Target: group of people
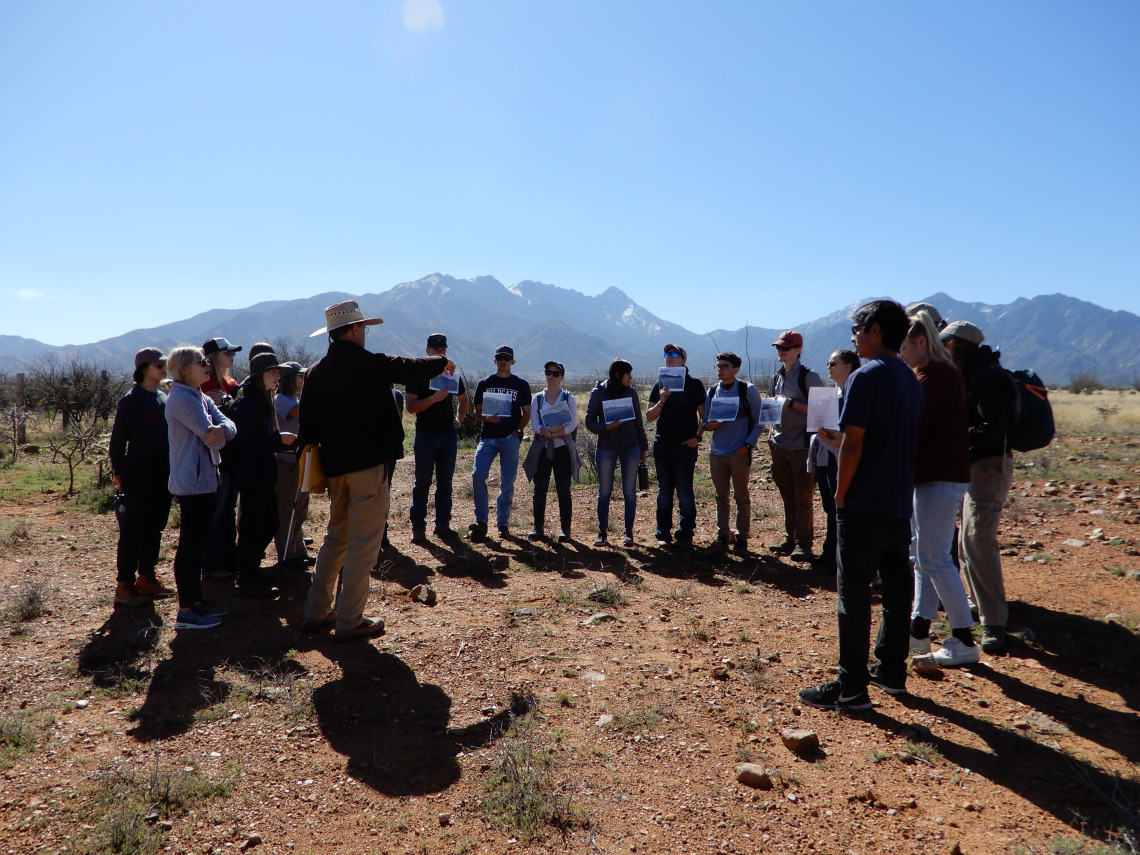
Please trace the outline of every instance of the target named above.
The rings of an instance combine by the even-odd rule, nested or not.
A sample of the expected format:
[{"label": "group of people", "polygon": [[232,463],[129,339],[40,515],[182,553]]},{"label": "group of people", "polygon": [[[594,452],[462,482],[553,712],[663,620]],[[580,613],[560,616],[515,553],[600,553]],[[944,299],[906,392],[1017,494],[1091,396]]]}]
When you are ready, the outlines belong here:
[{"label": "group of people", "polygon": [[[978,327],[962,321],[947,325],[933,306],[876,301],[855,312],[851,349],[836,350],[826,364],[840,401],[838,429],[808,430],[810,390],[825,383],[801,362],[803,336],[790,329],[773,342],[779,363],[767,402],[755,385],[739,377],[742,359],[728,350],[716,355],[717,382],[708,388],[688,371],[685,348],[667,343],[662,378],[650,391],[644,415],[629,362],[617,358],[590,394],[583,422],[596,437],[597,547],[609,544],[609,506],[620,467],[625,546],[634,544],[638,478],[651,452],[645,422],[655,425],[652,451],[657,478],[656,539],[659,548],[692,548],[696,526],[695,472],[705,434],[710,432],[709,471],[716,495],[716,534],[709,548],[747,554],[751,524],[750,471],[765,426],[773,480],[784,504],[784,539],[767,547],[774,553],[838,571],[840,679],[800,693],[805,703],[829,708],[866,709],[868,684],[904,692],[908,653],[951,667],[978,661],[973,609],[983,624],[982,649],[994,653],[1004,648],[1007,616],[996,530],[1013,471],[1007,437],[1016,419],[1016,391]],[[199,348],[143,349],[136,355],[135,387],[119,402],[110,453],[122,500],[116,603],[132,606],[173,593],[157,577],[158,546],[173,495],[182,518],[174,567],[179,629],[216,627],[227,610],[202,599],[202,576],[232,576],[238,595],[269,598],[279,593],[261,567],[268,545],[276,540],[278,563],[314,568],[302,626],[307,632],[333,626],[335,641],[349,641],[382,633],[383,620],[364,615],[370,572],[386,532],[392,467],[403,454],[402,414],[392,384],[403,384],[415,425],[411,541],[427,543],[429,500],[435,483],[433,533],[439,539],[459,538],[451,526],[459,429],[472,408],[480,428],[472,476],[474,518],[467,535],[475,543],[488,538],[490,469],[499,458],[496,529],[508,538],[525,428],[533,432],[522,468],[534,485],[532,541],[547,539],[546,504],[552,474],[558,501],[558,542],[572,540],[572,480],[579,477],[578,410],[561,361],[547,361],[541,391],[513,373],[514,350],[505,344],[494,352],[495,371],[477,382],[472,398],[449,358],[446,335],[429,335],[423,358],[396,357],[366,350],[366,331],[383,320],[364,316],[356,302],[345,300],[325,312],[328,353],[311,368],[279,361],[268,344],[252,347],[249,377],[241,386],[229,376],[238,347],[218,337]],[[298,452],[315,445],[331,507],[327,530],[316,558],[309,557],[302,529],[307,494],[298,488]],[[874,671],[867,671],[872,583],[881,585],[883,610]],[[817,485],[827,523],[821,551],[814,554],[813,505]],[[929,632],[942,604],[952,633],[934,651]]]}]

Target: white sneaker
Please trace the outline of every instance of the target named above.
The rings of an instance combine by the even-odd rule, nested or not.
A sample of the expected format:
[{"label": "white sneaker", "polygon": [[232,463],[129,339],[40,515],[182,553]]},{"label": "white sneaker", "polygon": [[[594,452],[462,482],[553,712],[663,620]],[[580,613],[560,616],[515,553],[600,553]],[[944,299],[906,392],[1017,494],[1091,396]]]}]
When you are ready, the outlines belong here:
[{"label": "white sneaker", "polygon": [[980,651],[978,645],[968,646],[952,635],[944,640],[940,649],[932,654],[932,660],[941,667],[957,667],[965,665],[978,663],[980,659]]},{"label": "white sneaker", "polygon": [[910,653],[917,656],[931,653],[931,641],[929,635],[925,638],[919,639],[912,636],[909,640],[909,649]]}]

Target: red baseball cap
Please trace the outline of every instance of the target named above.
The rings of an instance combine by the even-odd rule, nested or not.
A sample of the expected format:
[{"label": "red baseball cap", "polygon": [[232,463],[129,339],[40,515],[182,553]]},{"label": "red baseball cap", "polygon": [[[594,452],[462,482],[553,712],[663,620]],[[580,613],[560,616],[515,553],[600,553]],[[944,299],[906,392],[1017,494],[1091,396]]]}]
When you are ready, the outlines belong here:
[{"label": "red baseball cap", "polygon": [[795,347],[803,347],[803,339],[801,334],[793,330],[789,330],[782,333],[778,339],[773,344],[774,346]]}]

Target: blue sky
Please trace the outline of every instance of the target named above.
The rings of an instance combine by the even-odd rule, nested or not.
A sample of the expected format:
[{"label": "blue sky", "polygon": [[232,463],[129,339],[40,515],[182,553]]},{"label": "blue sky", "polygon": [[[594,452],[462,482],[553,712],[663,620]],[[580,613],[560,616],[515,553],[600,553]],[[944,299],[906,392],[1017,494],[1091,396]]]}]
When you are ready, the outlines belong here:
[{"label": "blue sky", "polygon": [[942,289],[961,300],[995,303],[1057,291],[1140,314],[1140,5],[1135,2],[614,2],[554,3],[411,0],[318,3],[281,0],[122,2],[7,0],[0,10],[0,331],[57,344],[87,342],[187,317],[201,310],[332,291],[375,292],[432,273],[540,280],[594,294],[616,284],[650,311],[695,330],[796,324],[876,293],[910,300]]}]

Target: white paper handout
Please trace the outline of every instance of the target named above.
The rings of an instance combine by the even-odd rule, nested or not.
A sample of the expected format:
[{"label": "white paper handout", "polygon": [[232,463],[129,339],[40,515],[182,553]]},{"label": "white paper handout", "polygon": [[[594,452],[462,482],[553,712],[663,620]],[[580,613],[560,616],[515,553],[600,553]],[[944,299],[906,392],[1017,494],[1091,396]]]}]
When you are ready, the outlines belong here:
[{"label": "white paper handout", "polygon": [[552,428],[571,423],[571,416],[567,400],[559,399],[556,403],[552,404],[544,402],[539,412],[542,424],[545,428]]},{"label": "white paper handout", "polygon": [[806,431],[815,432],[822,428],[837,430],[839,426],[839,391],[838,387],[821,386],[809,388],[807,423]]},{"label": "white paper handout", "polygon": [[615,399],[603,399],[602,404],[605,423],[633,421],[636,417],[632,398],[623,397]]},{"label": "white paper handout", "polygon": [[706,422],[732,422],[738,417],[739,409],[739,396],[734,393],[726,396],[715,395],[710,399]]},{"label": "white paper handout", "polygon": [[429,389],[433,391],[438,391],[442,389],[447,389],[450,394],[459,395],[459,375],[455,374],[449,375],[445,373],[429,380]]},{"label": "white paper handout", "polygon": [[509,417],[511,413],[513,398],[511,394],[491,391],[485,391],[482,400],[482,414],[485,416],[492,416]]},{"label": "white paper handout", "polygon": [[786,399],[782,396],[776,396],[778,397],[764,398],[761,403],[761,410],[758,422],[761,425],[777,425],[781,423],[783,405]]},{"label": "white paper handout", "polygon": [[686,368],[682,366],[676,367],[663,367],[659,368],[659,383],[662,390],[668,389],[672,392],[678,392],[683,391],[685,382],[686,372]]}]

